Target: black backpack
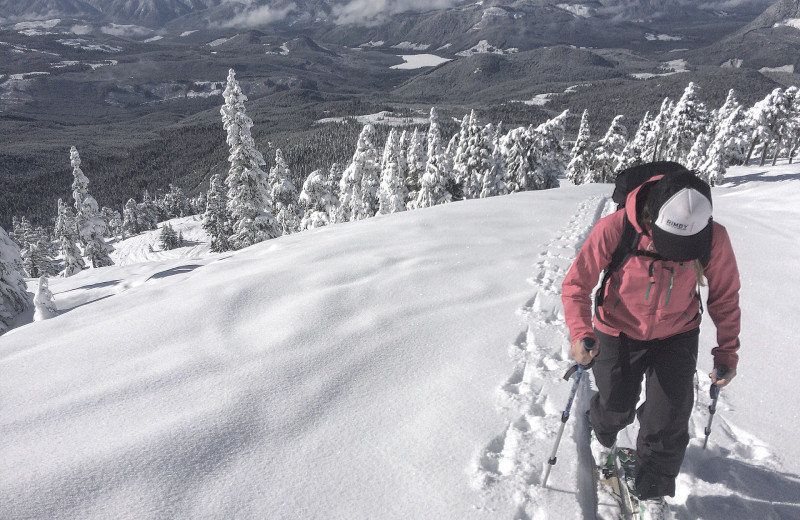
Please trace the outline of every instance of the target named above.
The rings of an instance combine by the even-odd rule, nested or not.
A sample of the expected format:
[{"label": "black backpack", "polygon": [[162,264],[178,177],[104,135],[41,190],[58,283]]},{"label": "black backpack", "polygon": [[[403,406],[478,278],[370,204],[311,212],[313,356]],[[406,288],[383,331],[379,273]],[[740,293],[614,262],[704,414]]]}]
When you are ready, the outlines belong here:
[{"label": "black backpack", "polygon": [[[615,181],[615,188],[612,195],[612,200],[617,203],[617,210],[624,210],[628,194],[651,178],[657,175],[668,175],[676,173],[687,172],[686,168],[678,163],[669,161],[658,161],[631,167],[621,171]],[[623,215],[623,232],[619,242],[612,255],[611,260],[604,270],[602,281],[595,293],[595,299],[596,309],[603,305],[605,288],[613,273],[620,269],[630,256],[647,256],[657,260],[665,259],[656,253],[638,250],[638,245],[642,235],[627,218],[627,214]],[[710,249],[707,255],[699,259],[704,269],[710,260]]]}]

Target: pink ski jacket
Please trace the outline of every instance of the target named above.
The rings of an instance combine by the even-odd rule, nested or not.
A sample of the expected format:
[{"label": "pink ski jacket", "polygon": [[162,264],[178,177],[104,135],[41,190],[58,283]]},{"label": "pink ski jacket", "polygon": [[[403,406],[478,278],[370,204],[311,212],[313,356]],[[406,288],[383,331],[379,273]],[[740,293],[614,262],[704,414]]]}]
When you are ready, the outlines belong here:
[{"label": "pink ski jacket", "polygon": [[[608,265],[622,235],[624,211],[638,232],[643,232],[636,218],[636,199],[641,187],[629,193],[625,208],[599,220],[583,245],[562,284],[562,298],[566,321],[572,341],[595,337],[593,326],[603,333],[614,336],[624,335],[637,340],[664,339],[699,327],[702,311],[693,262],[674,262],[633,255],[611,277],[606,287],[603,304],[594,318],[592,296],[601,273]],[[727,231],[722,225],[712,221],[713,229],[712,251],[705,273],[708,286],[707,310],[716,326],[718,347],[712,349],[715,365],[723,364],[731,368],[736,368],[738,361],[740,322],[739,292],[740,284],[737,265]],[[638,246],[639,250],[656,252],[652,240],[647,234],[643,234]]]}]

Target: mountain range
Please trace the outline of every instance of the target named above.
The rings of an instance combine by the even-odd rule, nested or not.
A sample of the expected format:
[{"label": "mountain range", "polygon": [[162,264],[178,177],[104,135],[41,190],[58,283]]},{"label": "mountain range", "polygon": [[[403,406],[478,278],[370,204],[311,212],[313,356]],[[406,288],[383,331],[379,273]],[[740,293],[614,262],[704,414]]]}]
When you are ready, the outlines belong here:
[{"label": "mountain range", "polygon": [[[800,83],[800,11],[798,0],[705,2],[629,0],[579,1],[563,0],[405,1],[388,4],[362,1],[295,0],[291,2],[207,0],[0,0],[0,134],[6,144],[0,152],[0,225],[7,226],[13,215],[25,215],[44,224],[53,216],[57,198],[70,196],[69,146],[77,146],[100,204],[118,208],[129,198],[177,184],[193,195],[207,189],[209,176],[226,171],[226,150],[218,113],[228,69],[234,68],[248,100],[255,140],[269,160],[271,146],[284,148],[299,185],[311,169],[351,156],[356,132],[332,137],[314,121],[331,116],[347,117],[387,110],[426,113],[434,103],[446,117],[457,120],[474,107],[488,123],[503,121],[505,125],[536,124],[569,108],[568,132],[575,133],[582,110],[590,109],[593,135],[602,134],[614,115],[624,114],[632,128],[647,110],[656,110],[665,96],[678,97],[690,80],[698,84],[707,104],[718,107],[732,87],[742,102],[751,104],[775,88]],[[434,57],[429,66],[401,67],[407,55]],[[320,147],[307,144],[316,138],[332,144],[323,157]]]}]

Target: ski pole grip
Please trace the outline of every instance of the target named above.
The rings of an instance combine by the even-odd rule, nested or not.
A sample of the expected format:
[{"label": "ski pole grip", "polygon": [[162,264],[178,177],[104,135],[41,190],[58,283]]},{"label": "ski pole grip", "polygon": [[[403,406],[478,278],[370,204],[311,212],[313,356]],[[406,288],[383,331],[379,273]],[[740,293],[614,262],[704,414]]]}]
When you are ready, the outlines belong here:
[{"label": "ski pole grip", "polygon": [[715,370],[717,378],[725,378],[729,371],[729,368],[725,365],[716,365]]},{"label": "ski pole grip", "polygon": [[583,346],[587,351],[591,351],[595,349],[597,345],[595,340],[591,338],[584,338],[582,341]]}]

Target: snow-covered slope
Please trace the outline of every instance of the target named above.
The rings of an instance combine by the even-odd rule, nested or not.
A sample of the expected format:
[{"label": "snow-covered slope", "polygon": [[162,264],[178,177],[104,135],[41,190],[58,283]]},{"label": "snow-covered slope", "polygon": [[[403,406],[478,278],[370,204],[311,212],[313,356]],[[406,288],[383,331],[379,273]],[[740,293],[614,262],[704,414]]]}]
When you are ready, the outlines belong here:
[{"label": "snow-covered slope", "polygon": [[[50,282],[61,316],[20,326],[0,338],[0,518],[200,518],[341,519],[590,518],[606,510],[596,505],[587,478],[588,452],[578,441],[587,433],[580,416],[592,387],[583,386],[546,490],[540,480],[570,385],[559,378],[570,364],[559,299],[560,281],[593,222],[609,209],[609,185],[589,185],[465,202],[313,230],[273,240],[236,253],[209,254],[196,244],[170,254],[148,251],[153,238],[137,237],[116,245],[118,265],[122,255],[138,262],[95,270]],[[800,449],[794,439],[800,420],[795,402],[797,359],[793,325],[800,307],[792,294],[800,285],[800,273],[791,262],[800,251],[792,232],[800,225],[800,167],[784,165],[774,169],[734,168],[728,183],[714,190],[716,219],[729,228],[742,272],[743,344],[739,378],[723,391],[708,451],[701,450],[714,331],[709,321],[703,329],[694,434],[673,507],[679,519],[800,518]],[[184,218],[185,235],[197,225]]]}]

